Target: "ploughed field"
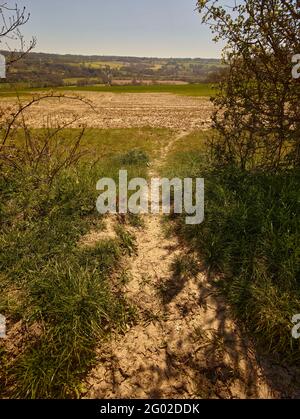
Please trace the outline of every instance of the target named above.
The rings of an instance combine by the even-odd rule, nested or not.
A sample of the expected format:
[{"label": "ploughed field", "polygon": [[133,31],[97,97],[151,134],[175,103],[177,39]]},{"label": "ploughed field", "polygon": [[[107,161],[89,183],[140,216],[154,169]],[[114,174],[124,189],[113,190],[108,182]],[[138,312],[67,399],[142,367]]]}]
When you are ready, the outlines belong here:
[{"label": "ploughed field", "polygon": [[[55,124],[61,121],[73,121],[76,113],[80,118],[70,126],[75,127],[82,125],[95,128],[133,128],[138,127],[169,128],[181,130],[208,129],[211,121],[212,105],[208,97],[193,97],[164,93],[119,94],[98,92],[78,92],[80,96],[92,102],[93,109],[84,103],[64,98],[56,99],[52,98],[39,102],[26,111],[28,125],[35,128],[49,125],[50,120]],[[6,98],[1,101],[14,103],[15,99]],[[69,97],[76,92],[66,92]]]}]

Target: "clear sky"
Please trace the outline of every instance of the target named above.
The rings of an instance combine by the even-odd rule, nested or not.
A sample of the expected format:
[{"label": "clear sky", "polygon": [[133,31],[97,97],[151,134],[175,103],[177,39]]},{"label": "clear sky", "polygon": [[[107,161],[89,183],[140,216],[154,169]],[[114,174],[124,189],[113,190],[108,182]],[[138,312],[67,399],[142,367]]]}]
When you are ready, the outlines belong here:
[{"label": "clear sky", "polygon": [[[39,52],[45,52],[93,55],[115,55],[169,57],[192,57],[215,58],[220,57],[221,46],[214,43],[209,28],[201,24],[201,19],[196,9],[196,0],[17,0],[20,5],[25,5],[31,14],[31,19],[23,30],[27,38],[33,35],[37,37],[37,46],[35,50]],[[15,0],[8,0],[8,3],[15,3]]]}]

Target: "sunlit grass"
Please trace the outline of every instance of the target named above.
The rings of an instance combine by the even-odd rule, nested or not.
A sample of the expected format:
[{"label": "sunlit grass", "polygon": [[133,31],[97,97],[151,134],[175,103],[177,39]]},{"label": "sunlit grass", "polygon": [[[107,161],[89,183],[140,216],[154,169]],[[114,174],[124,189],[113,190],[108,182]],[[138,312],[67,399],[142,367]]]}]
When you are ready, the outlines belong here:
[{"label": "sunlit grass", "polygon": [[[135,311],[124,298],[122,292],[123,280],[118,284],[112,281],[112,276],[122,269],[121,260],[132,255],[136,252],[134,235],[123,226],[116,225],[116,239],[106,238],[87,247],[80,244],[82,237],[91,231],[103,231],[103,218],[96,210],[96,184],[99,179],[105,177],[113,178],[118,183],[118,169],[127,169],[129,178],[138,176],[147,177],[147,164],[173,133],[167,130],[144,129],[112,130],[91,129],[87,131],[81,148],[87,152],[76,166],[63,169],[50,185],[41,181],[31,174],[31,167],[24,167],[21,172],[7,169],[0,182],[1,195],[0,218],[1,227],[0,240],[0,313],[7,317],[9,351],[5,340],[0,342],[0,396],[12,398],[69,398],[80,397],[84,391],[81,382],[95,362],[95,348],[113,332],[120,331],[135,320]],[[75,137],[78,130],[65,130],[58,141],[64,148]],[[20,331],[11,343],[10,331],[21,324]],[[32,130],[32,136],[42,135],[44,130]],[[140,224],[136,218],[129,223],[139,228]],[[18,140],[21,144],[25,137],[20,134]]]},{"label": "sunlit grass", "polygon": [[[144,85],[126,85],[106,86],[102,85],[80,86],[68,86],[56,88],[54,90],[62,91],[95,92],[101,92],[116,93],[120,94],[125,93],[167,93],[187,96],[204,97],[211,97],[215,96],[217,89],[216,85],[207,83],[200,83],[196,84],[190,84],[178,85],[166,84]],[[53,89],[51,88],[29,88],[23,86],[16,89],[20,95],[31,94],[31,92],[40,92],[38,93],[46,92]],[[1,88],[0,89],[0,97],[9,97],[15,95],[15,89],[6,86]]]}]

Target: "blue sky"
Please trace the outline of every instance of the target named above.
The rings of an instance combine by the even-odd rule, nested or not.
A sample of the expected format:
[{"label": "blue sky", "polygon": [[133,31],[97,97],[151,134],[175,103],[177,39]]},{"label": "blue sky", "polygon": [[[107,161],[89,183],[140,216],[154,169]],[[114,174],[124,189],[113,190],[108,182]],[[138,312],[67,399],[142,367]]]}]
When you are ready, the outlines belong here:
[{"label": "blue sky", "polygon": [[27,38],[33,35],[37,37],[37,44],[36,51],[63,53],[107,55],[151,56],[162,57],[206,57],[216,58],[220,56],[221,46],[214,43],[209,28],[201,24],[200,16],[195,9],[197,0],[20,0],[19,5],[24,4],[31,13],[31,20],[23,31]]}]

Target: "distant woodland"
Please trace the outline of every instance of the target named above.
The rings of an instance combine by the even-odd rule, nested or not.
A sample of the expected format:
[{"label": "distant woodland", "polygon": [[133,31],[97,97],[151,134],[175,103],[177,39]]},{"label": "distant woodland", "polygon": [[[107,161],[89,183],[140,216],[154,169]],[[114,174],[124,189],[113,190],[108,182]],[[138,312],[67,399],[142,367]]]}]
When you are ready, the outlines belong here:
[{"label": "distant woodland", "polygon": [[[172,59],[107,56],[93,56],[65,55],[38,53],[30,53],[21,60],[15,63],[9,68],[6,82],[17,83],[25,83],[29,87],[48,87],[97,84],[111,85],[115,83],[130,84],[157,83],[167,81],[193,83],[218,81],[224,71],[224,67],[219,59]],[[5,55],[9,53],[1,51]]]}]

